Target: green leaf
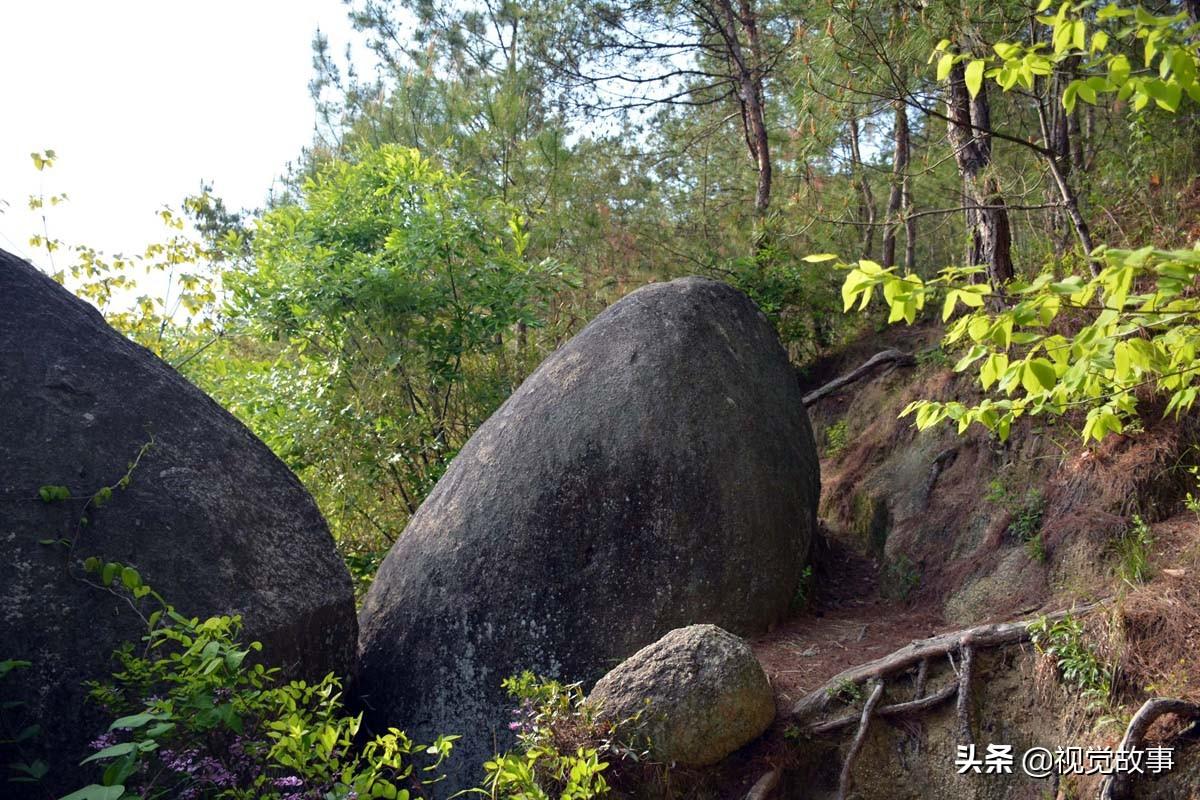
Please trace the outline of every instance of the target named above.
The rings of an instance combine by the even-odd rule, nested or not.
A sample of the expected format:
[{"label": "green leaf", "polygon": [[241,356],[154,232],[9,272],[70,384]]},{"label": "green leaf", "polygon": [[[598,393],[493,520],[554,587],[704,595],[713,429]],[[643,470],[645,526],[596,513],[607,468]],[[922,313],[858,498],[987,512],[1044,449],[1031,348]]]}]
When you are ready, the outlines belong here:
[{"label": "green leaf", "polygon": [[106,786],[102,786],[98,784],[92,784],[59,799],[62,800],[119,800],[124,793],[125,789],[124,785]]},{"label": "green leaf", "polygon": [[967,90],[973,99],[979,94],[982,86],[985,63],[982,59],[976,59],[967,64],[964,74],[964,78]]},{"label": "green leaf", "polygon": [[961,372],[967,369],[973,363],[985,355],[989,351],[982,345],[975,345],[954,365],[954,372]]},{"label": "green leaf", "polygon": [[1128,59],[1125,55],[1121,54],[1116,56],[1109,62],[1108,75],[1110,81],[1118,87],[1126,82],[1129,77],[1131,70],[1131,65]]},{"label": "green leaf", "polygon": [[820,263],[838,259],[837,254],[824,253],[820,254],[815,254],[804,256],[802,260],[809,263]]},{"label": "green leaf", "polygon": [[54,485],[47,485],[39,488],[38,493],[39,497],[43,502],[48,503],[67,500],[71,499],[71,492],[66,486]]},{"label": "green leaf", "polygon": [[142,586],[141,576],[135,568],[125,566],[121,570],[120,577],[122,583],[126,589],[134,590]]},{"label": "green leaf", "polygon": [[151,712],[143,712],[138,714],[121,717],[114,721],[109,727],[110,732],[120,729],[132,729],[140,727],[152,721],[162,718],[162,715]]},{"label": "green leaf", "polygon": [[1078,79],[1068,84],[1062,96],[1062,103],[1065,109],[1069,112],[1073,111],[1075,107],[1079,89],[1082,84]]},{"label": "green leaf", "polygon": [[955,62],[955,56],[950,53],[945,53],[939,58],[936,69],[936,76],[938,81],[943,81],[948,78]]},{"label": "green leaf", "polygon": [[1157,79],[1146,81],[1143,85],[1145,92],[1153,98],[1160,107],[1171,112],[1177,111],[1182,97],[1182,88],[1176,83],[1166,83]]},{"label": "green leaf", "polygon": [[982,387],[986,390],[999,379],[999,378],[1007,369],[1009,365],[1009,360],[1007,355],[1003,353],[992,353],[984,363],[980,372],[980,378]]},{"label": "green leaf", "polygon": [[1023,384],[1028,391],[1035,391],[1039,389],[1048,391],[1053,388],[1057,380],[1056,372],[1051,362],[1043,358],[1034,358],[1027,363],[1027,374],[1031,375],[1038,388],[1030,389],[1030,384],[1023,379]]},{"label": "green leaf", "polygon": [[138,748],[135,742],[124,742],[103,749],[89,756],[79,763],[82,765],[94,761],[118,757],[130,754]]}]

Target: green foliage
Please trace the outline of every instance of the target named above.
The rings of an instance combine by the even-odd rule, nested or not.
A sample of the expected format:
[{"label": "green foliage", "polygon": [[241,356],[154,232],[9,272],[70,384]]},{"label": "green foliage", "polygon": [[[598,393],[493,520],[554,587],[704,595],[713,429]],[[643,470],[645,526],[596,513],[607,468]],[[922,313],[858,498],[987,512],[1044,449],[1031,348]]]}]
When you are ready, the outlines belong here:
[{"label": "green foliage", "polygon": [[737,257],[718,264],[711,270],[717,278],[725,280],[745,292],[758,306],[773,324],[784,343],[800,353],[817,352],[834,342],[836,327],[841,324],[837,312],[836,287],[829,269],[797,257],[778,244],[761,247],[751,257]]},{"label": "green foliage", "polygon": [[[1067,111],[1073,110],[1078,100],[1097,106],[1105,95],[1113,95],[1119,103],[1129,101],[1136,113],[1153,101],[1160,108],[1174,114],[1185,95],[1200,104],[1200,82],[1196,81],[1200,67],[1195,36],[1200,27],[1189,24],[1187,11],[1157,17],[1139,5],[1130,9],[1113,2],[1105,5],[1092,17],[1089,3],[1078,5],[1064,1],[1054,15],[1038,16],[1037,23],[1050,28],[1050,43],[1038,42],[1033,44],[1001,42],[994,45],[995,55],[969,59],[967,85],[973,96],[978,93],[984,77],[993,79],[1005,92],[1019,85],[1032,90],[1036,77],[1051,76],[1056,66],[1070,60],[1079,62],[1077,76],[1066,85],[1060,101]],[[1141,64],[1136,66],[1114,45],[1140,42]],[[943,60],[965,58],[944,53],[939,60],[939,74]],[[1039,13],[1051,7],[1049,2],[1040,3]]]},{"label": "green foliage", "polygon": [[809,564],[801,572],[792,601],[791,606],[793,612],[798,612],[806,609],[813,599],[815,577],[813,567]]},{"label": "green foliage", "polygon": [[27,756],[24,749],[42,734],[41,725],[28,719],[26,704],[22,701],[4,697],[15,676],[32,666],[31,661],[16,659],[0,660],[0,755],[6,756],[5,763],[8,773],[7,782],[27,784],[40,782],[49,771],[49,765],[43,760]]},{"label": "green foliage", "polygon": [[951,366],[952,362],[943,346],[938,345],[931,347],[916,352],[917,364],[923,367],[946,368]]},{"label": "green foliage", "polygon": [[[996,288],[975,280],[981,269],[948,267],[929,280],[863,259],[849,266],[842,290],[844,310],[868,308],[878,289],[889,309],[889,322],[914,322],[928,303],[941,302],[942,319],[948,323],[963,306],[967,311],[950,325],[944,343],[967,348],[954,369],[975,371],[986,397],[976,405],[918,400],[904,409],[922,430],[949,419],[962,432],[976,422],[1005,440],[1015,420],[1025,415],[1062,415],[1077,408],[1088,412],[1079,434],[1086,442],[1124,431],[1138,419],[1138,390],[1144,387],[1167,398],[1164,414],[1188,412],[1198,397],[1196,349],[1200,342],[1200,302],[1189,289],[1200,275],[1200,249],[1115,248],[1100,246],[1091,255],[1094,275],[1057,274],[1052,270]],[[1071,82],[1061,98],[1068,109],[1077,97],[1094,104],[1100,94],[1111,93],[1140,111],[1152,99],[1167,112],[1176,112],[1183,93],[1200,100],[1196,79],[1200,45],[1183,14],[1157,18],[1143,10],[1107,6],[1096,16],[1097,24],[1110,24],[1111,30],[1092,30],[1083,10],[1064,3],[1055,16],[1038,19],[1052,29],[1052,45],[998,43],[995,58],[953,53],[948,39],[937,47],[938,75],[947,75],[954,61],[969,59],[969,89],[977,93],[984,77],[995,79],[1004,89],[1033,86],[1035,77],[1050,75],[1058,64],[1082,57],[1083,70],[1097,73]],[[1158,77],[1130,68],[1128,58],[1109,43],[1130,44],[1141,41],[1145,70],[1153,68]],[[833,260],[832,255],[811,256],[816,261]]]},{"label": "green foliage", "polygon": [[303,476],[330,518],[341,520],[340,507],[348,507],[349,549],[367,559],[387,548],[466,439],[523,377],[533,353],[523,336],[544,324],[549,295],[566,285],[563,271],[554,261],[531,262],[526,256],[531,238],[523,220],[510,206],[478,196],[471,182],[445,172],[411,148],[386,146],[359,151],[351,161],[331,160],[304,182],[298,201],[273,208],[259,220],[253,239],[253,268],[226,274],[234,315],[261,336],[262,361],[240,382],[227,387],[215,379],[212,388]]},{"label": "green foliage", "polygon": [[242,645],[240,616],[219,616],[201,620],[180,615],[129,566],[92,559],[84,567],[99,587],[128,596],[140,614],[147,609],[144,647],[122,646],[116,654],[120,667],[109,684],[92,684],[91,697],[117,718],[93,745],[96,752],[83,761],[102,770],[97,782],[68,795],[64,800],[183,797],[245,800],[304,796],[332,800],[354,797],[407,798],[438,779],[438,767],[450,753],[454,737],[442,737],[428,747],[416,744],[396,728],[359,743],[361,716],[346,715],[341,705],[339,680],[331,674],[317,683],[281,680],[278,669],[266,667],[254,658],[262,644]]},{"label": "green foliage", "polygon": [[514,719],[509,727],[517,732],[520,745],[517,750],[499,755],[485,764],[486,776],[483,787],[473,791],[494,798],[512,798],[522,800],[584,800],[608,795],[611,788],[604,774],[613,765],[645,762],[650,743],[637,734],[639,717],[616,722],[600,720],[596,709],[586,701],[579,684],[564,685],[556,681],[543,679],[527,671],[505,680],[503,685],[518,706],[513,713]]},{"label": "green foliage", "polygon": [[1113,544],[1113,549],[1117,559],[1116,573],[1120,580],[1132,587],[1147,581],[1152,573],[1149,564],[1153,539],[1149,526],[1141,516],[1135,514],[1131,524]]},{"label": "green foliage", "polygon": [[830,458],[836,457],[844,451],[849,441],[847,422],[847,418],[842,418],[832,425],[826,430],[826,440],[825,455]]},{"label": "green foliage", "polygon": [[921,577],[920,573],[916,566],[906,554],[900,554],[896,559],[888,560],[885,564],[882,576],[882,589],[885,596],[889,596],[903,601],[908,599],[919,586]]},{"label": "green foliage", "polygon": [[[110,255],[84,244],[71,245],[52,237],[43,211],[41,232],[31,235],[29,245],[45,250],[52,267],[52,277],[79,296],[95,304],[110,325],[164,358],[182,360],[199,339],[217,334],[218,284],[210,267],[213,262],[221,260],[220,252],[187,231],[185,216],[165,206],[157,212],[166,237],[148,245],[136,256]],[[29,198],[29,207],[35,211],[67,202],[66,193],[54,195],[37,194]],[[31,153],[34,166],[39,172],[52,168],[58,157],[52,149],[41,154]],[[184,200],[184,215],[211,205],[215,201],[206,193]],[[163,278],[167,286],[162,294],[144,294],[143,275]],[[55,260],[55,253],[70,255],[69,263],[59,267]]]},{"label": "green foliage", "polygon": [[47,485],[39,488],[38,494],[40,499],[46,503],[52,503],[67,500],[71,498],[71,492],[66,486],[56,485]]},{"label": "green foliage", "polygon": [[831,699],[836,699],[848,705],[855,705],[862,702],[865,698],[865,693],[862,685],[849,679],[844,679],[837,684],[826,689],[826,692]]},{"label": "green foliage", "polygon": [[1193,467],[1189,468],[1189,474],[1193,475],[1194,488],[1198,492],[1188,491],[1185,498],[1185,504],[1188,510],[1194,513],[1200,521],[1200,467]]},{"label": "green foliage", "polygon": [[1031,560],[1040,563],[1044,562],[1047,556],[1041,532],[1042,521],[1045,510],[1046,500],[1043,492],[1036,488],[1027,490],[1022,497],[1010,491],[998,478],[989,482],[989,488],[986,498],[989,502],[1004,507],[1013,517],[1006,532],[1015,540],[1023,544]]},{"label": "green foliage", "polygon": [[1032,641],[1038,653],[1052,660],[1062,681],[1080,693],[1089,708],[1102,707],[1108,703],[1112,695],[1114,669],[1100,658],[1095,649],[1088,644],[1082,622],[1070,614],[1053,622],[1044,616],[1030,624],[1029,629]]},{"label": "green foliage", "polygon": [[[946,345],[966,345],[967,351],[955,365],[956,371],[975,370],[981,389],[1002,392],[1000,399],[987,398],[973,407],[960,402],[914,401],[902,414],[914,416],[918,429],[927,429],[947,419],[956,423],[960,432],[977,422],[1005,440],[1014,421],[1024,415],[1062,415],[1074,409],[1088,409],[1080,437],[1098,442],[1108,434],[1123,432],[1138,416],[1138,390],[1145,387],[1168,397],[1164,414],[1180,414],[1192,408],[1198,393],[1196,352],[1200,344],[1200,298],[1192,297],[1186,288],[1200,275],[1200,249],[1165,251],[1148,247],[1134,251],[1100,248],[1094,256],[1105,266],[1090,280],[1076,275],[1060,280],[1047,271],[1034,279],[1013,281],[1001,297],[984,284],[963,283],[978,270],[949,267],[928,283],[916,275],[900,276],[869,261],[852,266],[843,288],[847,310],[856,302],[865,309],[878,286],[892,310],[891,320],[915,321],[917,312],[935,295],[944,297],[943,318],[949,321],[960,301],[970,309],[947,329]],[[1066,336],[1052,325],[1064,311],[1087,315],[1087,321]],[[1003,299],[1009,303],[996,310],[985,309],[985,301]]]}]

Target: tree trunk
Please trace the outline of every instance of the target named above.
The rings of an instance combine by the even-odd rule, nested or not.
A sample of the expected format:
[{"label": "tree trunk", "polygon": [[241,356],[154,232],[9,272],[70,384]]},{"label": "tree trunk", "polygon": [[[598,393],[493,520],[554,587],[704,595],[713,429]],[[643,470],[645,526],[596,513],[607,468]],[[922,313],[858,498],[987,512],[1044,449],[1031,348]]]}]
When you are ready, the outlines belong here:
[{"label": "tree trunk", "polygon": [[[769,207],[772,184],[772,168],[765,114],[765,100],[761,70],[747,56],[757,59],[759,47],[756,13],[751,0],[742,0],[739,12],[734,9],[729,0],[715,0],[721,25],[721,35],[734,74],[733,78],[741,110],[741,116],[746,143],[757,173],[754,207],[756,216],[765,217]],[[741,45],[741,30],[746,33],[749,55]]]},{"label": "tree trunk", "polygon": [[908,213],[911,200],[908,170],[910,159],[910,136],[906,103],[897,100],[894,104],[894,146],[892,182],[885,217],[887,225],[884,236],[882,260],[885,267],[895,266],[896,260],[896,246],[898,226],[902,215],[904,219],[906,238],[906,269],[911,269],[912,230],[910,226],[915,222],[909,218]]},{"label": "tree trunk", "polygon": [[848,133],[852,172],[859,197],[857,220],[862,226],[862,258],[869,259],[872,255],[876,211],[874,198],[861,156],[859,127],[857,116],[851,115],[848,121]]},{"label": "tree trunk", "polygon": [[1011,254],[1011,233],[1007,209],[997,180],[988,172],[991,164],[990,110],[985,84],[973,100],[966,88],[964,63],[958,62],[951,70],[946,99],[948,122],[947,131],[963,184],[963,199],[971,241],[967,256],[968,264],[985,264],[991,286],[998,291],[1014,276]]}]

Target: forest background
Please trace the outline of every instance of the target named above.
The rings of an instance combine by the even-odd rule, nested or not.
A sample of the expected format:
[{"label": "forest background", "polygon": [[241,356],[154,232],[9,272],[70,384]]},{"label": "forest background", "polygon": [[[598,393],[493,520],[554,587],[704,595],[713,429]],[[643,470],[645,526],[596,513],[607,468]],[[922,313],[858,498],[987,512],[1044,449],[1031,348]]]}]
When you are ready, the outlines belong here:
[{"label": "forest background", "polygon": [[[314,136],[261,209],[235,211],[207,190],[162,213],[167,233],[137,256],[118,256],[55,238],[53,208],[69,200],[50,178],[29,205],[48,220],[28,244],[46,254],[59,280],[100,307],[112,324],[163,357],[239,417],[298,474],[317,500],[362,587],[466,438],[547,354],[610,303],[645,282],[705,274],[746,290],[774,323],[795,362],[802,363],[888,319],[869,307],[869,287],[880,286],[894,321],[958,320],[939,359],[961,346],[959,369],[981,368],[980,386],[1001,392],[995,406],[917,408],[918,424],[980,422],[1003,436],[1015,415],[1087,410],[1081,433],[1093,439],[1136,423],[1135,390],[1150,383],[1171,394],[1175,411],[1194,402],[1197,260],[1185,252],[1200,232],[1196,3],[1084,4],[755,0],[459,2],[350,0],[346,12],[380,67],[363,76],[318,33],[310,89],[320,121]],[[31,164],[52,178],[56,153],[42,150]],[[842,315],[861,298],[866,316]]]}]

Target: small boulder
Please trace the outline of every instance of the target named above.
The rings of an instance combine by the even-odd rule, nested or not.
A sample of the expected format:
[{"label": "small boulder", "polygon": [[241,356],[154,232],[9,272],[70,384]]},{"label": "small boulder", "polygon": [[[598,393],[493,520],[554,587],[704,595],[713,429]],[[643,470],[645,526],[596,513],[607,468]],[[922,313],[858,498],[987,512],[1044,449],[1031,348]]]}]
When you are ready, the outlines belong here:
[{"label": "small boulder", "polygon": [[360,687],[373,726],[399,726],[423,742],[439,734],[462,734],[446,782],[451,791],[480,781],[482,761],[513,743],[503,678],[527,669],[544,676],[591,683],[631,654],[677,627],[710,622],[742,636],[761,632],[786,613],[807,560],[819,490],[818,459],[796,375],[771,325],[748,297],[728,285],[700,277],[641,287],[612,306],[546,360],[468,441],[388,554],[360,611]]},{"label": "small boulder", "polygon": [[[42,722],[42,734],[22,747],[24,760],[39,754],[51,763],[46,787],[5,783],[4,797],[38,796],[78,787],[98,775],[94,764],[78,767],[91,741],[110,723],[88,699],[84,681],[109,679],[114,668],[113,649],[124,642],[138,642],[146,625],[121,598],[82,581],[81,562],[91,556],[132,566],[179,611],[189,615],[242,614],[246,639],[264,642],[264,658],[292,675],[318,678],[331,671],[346,675],[353,667],[357,630],[352,583],[318,508],[295,476],[243,425],[163,361],[108,326],[96,310],[23,261],[0,250],[0,557],[7,568],[0,590],[0,659],[25,659],[33,665],[4,677],[4,699],[21,702],[12,712]],[[104,504],[86,503],[99,489],[117,484],[136,459],[126,488],[115,488]],[[63,486],[81,500],[41,501],[40,487]]]},{"label": "small boulder", "polygon": [[603,717],[618,722],[635,719],[634,731],[648,737],[655,757],[665,762],[701,767],[716,763],[761,735],[772,723],[776,712],[772,689],[762,667],[745,641],[714,625],[704,624],[677,629],[631,656],[598,681],[588,698]]}]

